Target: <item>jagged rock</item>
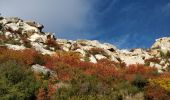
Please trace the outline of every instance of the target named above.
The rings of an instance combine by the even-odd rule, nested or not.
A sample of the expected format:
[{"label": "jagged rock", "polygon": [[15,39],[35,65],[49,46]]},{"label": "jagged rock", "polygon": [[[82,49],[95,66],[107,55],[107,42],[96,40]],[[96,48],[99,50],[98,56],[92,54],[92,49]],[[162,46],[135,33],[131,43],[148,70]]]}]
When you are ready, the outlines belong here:
[{"label": "jagged rock", "polygon": [[8,47],[7,48],[15,50],[23,50],[27,48],[25,47],[21,45],[22,46],[9,44],[4,44]]},{"label": "jagged rock", "polygon": [[92,48],[93,47],[105,49],[111,50],[113,50],[111,49],[116,50],[116,47],[108,43],[101,44],[101,43],[96,40],[91,41],[89,40],[77,40],[77,43],[81,45],[82,46],[88,46],[90,48],[91,47]]},{"label": "jagged rock", "polygon": [[47,39],[45,35],[35,34],[34,34],[30,36],[29,39],[30,41],[34,42],[45,43]]},{"label": "jagged rock", "polygon": [[19,24],[23,27],[21,27],[22,29],[22,34],[27,34],[29,36],[33,35],[35,33],[40,33],[40,30],[37,28],[29,25],[25,23],[21,23]]},{"label": "jagged rock", "polygon": [[10,32],[5,32],[5,37],[8,38],[12,38],[13,36],[14,35]]},{"label": "jagged rock", "polygon": [[15,32],[19,30],[19,26],[15,23],[10,23],[5,25],[7,26],[5,28],[8,30]]},{"label": "jagged rock", "polygon": [[98,60],[104,59],[108,58],[100,54],[96,54],[98,55],[95,55],[95,58]]},{"label": "jagged rock", "polygon": [[20,21],[21,19],[17,17],[8,17],[10,18],[5,18],[6,22],[9,23],[16,23]]},{"label": "jagged rock", "polygon": [[46,33],[45,34],[47,38],[47,39],[51,39],[56,40],[56,36],[55,38],[54,33],[48,33],[50,32]]},{"label": "jagged rock", "polygon": [[43,44],[35,42],[31,42],[31,44],[36,50],[41,52],[41,53],[45,55],[46,54],[47,54],[51,55],[55,53],[55,52],[48,50],[47,50],[43,48]]},{"label": "jagged rock", "polygon": [[75,49],[75,52],[79,52],[82,56],[83,57],[87,56],[86,55],[86,52],[85,51],[81,49],[77,49],[76,51]]},{"label": "jagged rock", "polygon": [[70,51],[71,47],[71,44],[67,44],[69,43],[65,44],[62,46],[62,49],[65,51]]},{"label": "jagged rock", "polygon": [[150,62],[150,66],[153,67],[157,68],[159,73],[162,73],[163,71],[163,67],[161,65],[153,63],[154,62]]},{"label": "jagged rock", "polygon": [[[161,59],[161,62],[156,65],[152,63],[151,62],[151,66],[156,66],[159,70],[166,69],[170,64],[166,62],[170,62],[170,59],[166,59],[166,60],[160,56],[160,51],[163,51],[165,54],[169,49],[170,51],[170,37],[162,38],[156,40],[151,49],[146,49],[148,50],[138,48],[130,50],[124,49],[121,50],[116,48],[115,46],[107,43],[100,43],[99,41],[95,40],[79,40],[75,41],[63,39],[56,39],[53,33],[50,33],[42,32],[43,25],[40,24],[33,21],[24,21],[16,17],[6,18],[0,17],[0,23],[3,24],[3,31],[0,33],[3,33],[7,39],[12,38],[15,40],[20,41],[21,45],[21,46],[9,44],[6,44],[7,47],[11,49],[17,50],[21,50],[25,49],[25,48],[22,43],[24,43],[22,39],[28,40],[32,46],[32,48],[35,48],[35,50],[39,51],[43,54],[47,54],[51,55],[55,53],[55,49],[54,47],[50,47],[46,44],[48,40],[52,40],[52,42],[55,42],[60,45],[60,50],[68,52],[70,51],[77,52],[78,52],[82,55],[81,59],[83,62],[85,58],[89,57],[89,61],[93,63],[97,63],[98,60],[103,59],[107,59],[118,63],[121,62],[125,62],[127,66],[128,65],[133,64],[144,64],[145,60],[151,58],[157,57],[157,58]],[[93,48],[100,50],[98,51],[102,50],[102,53],[97,53],[93,54],[89,51]]]},{"label": "jagged rock", "polygon": [[24,22],[31,26],[35,27],[41,30],[45,27],[42,25],[42,24],[34,22],[35,21],[26,21]]},{"label": "jagged rock", "polygon": [[158,49],[162,51],[163,53],[167,53],[167,51],[170,51],[170,37],[165,37],[163,38],[157,39],[155,43],[153,44],[151,48],[154,49]]},{"label": "jagged rock", "polygon": [[[110,56],[110,60],[115,62],[119,63],[118,59],[114,56],[112,56],[114,55]],[[120,59],[120,58],[119,57],[119,59]]]},{"label": "jagged rock", "polygon": [[97,60],[96,59],[92,54],[89,58],[90,62],[95,63],[97,63]]},{"label": "jagged rock", "polygon": [[144,64],[144,59],[143,61],[142,57],[138,56],[120,56],[121,61],[125,62],[127,66],[133,64]]}]

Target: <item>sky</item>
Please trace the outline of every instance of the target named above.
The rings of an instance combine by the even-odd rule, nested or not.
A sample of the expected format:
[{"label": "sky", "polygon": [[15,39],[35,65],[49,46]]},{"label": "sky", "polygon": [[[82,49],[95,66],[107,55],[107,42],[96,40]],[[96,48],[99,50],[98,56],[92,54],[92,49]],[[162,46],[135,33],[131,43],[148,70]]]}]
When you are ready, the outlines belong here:
[{"label": "sky", "polygon": [[0,11],[1,15],[7,17],[12,16],[19,17],[25,20],[31,20],[39,22],[45,26],[44,31],[47,32],[54,32],[57,38],[61,38],[74,40],[79,39],[83,39],[98,40],[103,43],[107,42],[117,46],[119,48],[124,48],[128,49],[133,48],[149,48],[155,41],[155,39],[163,37],[170,37],[170,0],[0,0]]}]

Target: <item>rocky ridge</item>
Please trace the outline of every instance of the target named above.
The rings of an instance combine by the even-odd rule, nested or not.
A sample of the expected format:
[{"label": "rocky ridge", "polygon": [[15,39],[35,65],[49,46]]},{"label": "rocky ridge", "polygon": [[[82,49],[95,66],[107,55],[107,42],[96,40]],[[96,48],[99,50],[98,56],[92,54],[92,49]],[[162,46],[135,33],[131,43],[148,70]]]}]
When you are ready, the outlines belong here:
[{"label": "rocky ridge", "polygon": [[[77,41],[62,39],[57,39],[54,35],[54,33],[44,32],[41,30],[45,27],[39,23],[32,21],[25,21],[21,19],[16,17],[12,17],[8,18],[0,17],[0,42],[1,46],[5,46],[9,48],[10,49],[19,50],[23,50],[27,48],[33,48],[43,54],[53,55],[56,51],[60,50],[68,52],[71,51],[75,52],[80,53],[82,62],[83,61],[88,61],[93,63],[97,63],[99,60],[103,59],[107,59],[111,61],[113,61],[117,63],[125,63],[127,66],[133,64],[145,64],[152,67],[156,67],[160,73],[164,71],[168,68],[170,67],[170,37],[166,37],[158,39],[156,41],[151,48],[145,49],[138,48],[130,50],[122,50],[108,43],[100,43],[99,41],[95,40],[77,40]],[[36,68],[35,65],[34,68]]]}]

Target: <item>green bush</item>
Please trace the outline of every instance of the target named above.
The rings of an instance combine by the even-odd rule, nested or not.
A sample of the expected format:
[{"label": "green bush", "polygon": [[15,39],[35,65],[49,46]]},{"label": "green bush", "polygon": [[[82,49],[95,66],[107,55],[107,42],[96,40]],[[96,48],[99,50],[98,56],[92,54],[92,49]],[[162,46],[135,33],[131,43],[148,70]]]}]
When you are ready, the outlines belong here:
[{"label": "green bush", "polygon": [[136,87],[132,85],[128,82],[124,81],[116,83],[110,83],[104,82],[95,76],[80,75],[79,77],[73,79],[68,87],[59,88],[57,92],[56,91],[56,96],[57,100],[122,100],[127,96],[132,96],[139,92],[139,89]]},{"label": "green bush", "polygon": [[142,75],[139,74],[137,75],[136,76],[132,83],[133,85],[140,89],[142,89],[146,86],[148,82]]},{"label": "green bush", "polygon": [[35,79],[33,75],[31,70],[27,69],[24,67],[20,65],[14,61],[7,61],[4,63],[0,64],[0,99],[3,100],[21,100],[36,99],[35,92],[38,88],[38,83]]}]

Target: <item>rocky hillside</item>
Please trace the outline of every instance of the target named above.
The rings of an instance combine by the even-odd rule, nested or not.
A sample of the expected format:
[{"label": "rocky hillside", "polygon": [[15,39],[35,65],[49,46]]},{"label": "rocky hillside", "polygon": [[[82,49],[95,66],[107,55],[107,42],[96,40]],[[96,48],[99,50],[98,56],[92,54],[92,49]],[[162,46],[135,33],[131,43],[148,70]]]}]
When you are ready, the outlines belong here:
[{"label": "rocky hillside", "polygon": [[145,49],[137,48],[129,50],[124,49],[120,49],[108,43],[101,43],[95,40],[79,40],[75,41],[63,39],[59,39],[54,36],[54,33],[44,32],[41,30],[45,27],[39,23],[32,21],[25,21],[16,17],[5,18],[0,16],[0,100],[170,100],[170,37],[158,38],[151,48]]},{"label": "rocky hillside", "polygon": [[97,63],[99,60],[104,59],[108,59],[115,62],[120,63],[125,63],[127,66],[133,64],[146,64],[152,67],[154,67],[158,68],[159,72],[165,71],[170,65],[170,60],[165,56],[170,56],[170,37],[166,37],[158,39],[156,41],[151,48],[145,49],[137,48],[129,50],[119,49],[115,47],[115,46],[108,43],[101,43],[96,40],[79,40],[75,41],[63,39],[59,39],[54,36],[54,33],[46,32],[41,31],[45,27],[39,23],[32,21],[25,21],[19,18],[15,17],[8,18],[0,17],[0,32],[1,36],[0,38],[1,46],[5,46],[11,49],[18,50],[23,50],[27,48],[35,48],[35,49],[43,54],[47,54],[51,55],[60,50],[63,51],[67,51],[65,52],[71,51],[80,53],[82,58],[80,59],[83,61],[88,61],[93,63]]}]

